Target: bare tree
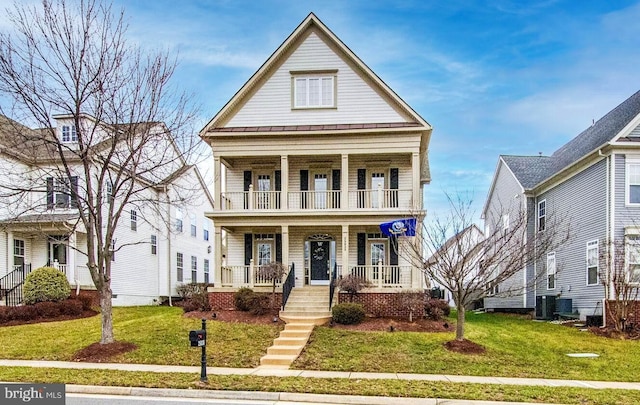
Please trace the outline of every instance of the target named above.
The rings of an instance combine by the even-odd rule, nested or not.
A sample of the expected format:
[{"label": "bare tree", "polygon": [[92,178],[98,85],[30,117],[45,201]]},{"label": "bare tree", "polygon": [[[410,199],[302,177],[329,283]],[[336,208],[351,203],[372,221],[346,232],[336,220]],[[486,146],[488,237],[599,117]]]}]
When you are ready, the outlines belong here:
[{"label": "bare tree", "polygon": [[625,331],[628,318],[634,310],[640,291],[640,274],[637,266],[640,261],[640,241],[634,236],[626,236],[621,240],[608,240],[604,248],[599,253],[599,257],[587,258],[588,266],[598,263],[598,272],[597,276],[604,287],[607,311],[606,315],[616,331]]},{"label": "bare tree", "polygon": [[282,282],[283,277],[287,271],[286,266],[279,262],[272,262],[265,265],[260,266],[257,272],[258,278],[268,281],[272,282],[272,290],[270,306],[272,309],[276,308],[275,301],[275,292],[277,283]]},{"label": "bare tree", "polygon": [[[569,237],[569,228],[563,221],[547,218],[548,228],[543,232],[528,232],[528,224],[531,219],[523,209],[502,210],[491,217],[500,219],[486,227],[490,231],[485,235],[473,222],[474,214],[471,200],[466,200],[459,196],[454,198],[447,194],[449,210],[446,216],[433,218],[428,224],[424,224],[410,243],[402,244],[407,257],[415,257],[419,261],[413,264],[422,269],[427,278],[450,291],[457,311],[456,340],[464,340],[465,310],[472,302],[490,295],[501,297],[524,294],[526,287],[519,277],[517,283],[513,277],[522,274],[526,267],[542,260],[547,253],[562,245]],[[532,286],[536,280],[529,280]]]},{"label": "bare tree", "polygon": [[[123,214],[138,206],[139,213],[163,217],[169,206],[187,200],[191,191],[188,185],[182,189],[173,182],[188,170],[188,154],[194,150],[191,124],[194,113],[189,107],[189,98],[170,83],[177,62],[167,52],[148,52],[127,42],[124,10],[117,11],[100,0],[44,0],[39,6],[22,6],[17,4],[7,13],[12,24],[11,31],[0,33],[0,92],[2,113],[37,127],[35,131],[13,124],[15,152],[25,156],[29,172],[18,183],[2,185],[17,207],[12,214],[46,213],[53,201],[26,196],[45,195],[50,188],[43,185],[45,177],[51,177],[71,198],[71,208],[77,208],[77,224],[86,235],[87,266],[99,294],[102,318],[101,344],[113,343],[111,272],[112,256],[125,245],[117,245],[114,236]],[[69,124],[63,133],[52,124],[54,118]],[[153,197],[163,192],[164,201]],[[167,184],[172,184],[171,192],[167,192]]]},{"label": "bare tree", "polygon": [[339,290],[347,292],[349,295],[350,302],[352,302],[358,293],[362,290],[371,286],[371,284],[368,280],[363,277],[354,274],[350,274],[340,278],[336,282],[336,286]]},{"label": "bare tree", "polygon": [[424,291],[418,290],[406,290],[398,293],[398,299],[401,306],[409,311],[409,322],[413,322],[413,317],[414,313],[420,310],[424,313],[425,301],[426,296]]}]

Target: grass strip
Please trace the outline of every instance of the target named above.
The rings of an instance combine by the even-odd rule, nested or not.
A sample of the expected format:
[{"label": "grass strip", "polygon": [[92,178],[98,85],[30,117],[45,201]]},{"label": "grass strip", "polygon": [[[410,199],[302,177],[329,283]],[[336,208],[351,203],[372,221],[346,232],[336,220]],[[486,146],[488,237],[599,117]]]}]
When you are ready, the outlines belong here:
[{"label": "grass strip", "polygon": [[289,377],[236,376],[210,375],[208,384],[203,388],[199,382],[199,375],[193,374],[133,372],[110,370],[90,370],[18,367],[0,367],[0,381],[49,383],[158,388],[197,389],[307,393],[324,394],[378,396],[506,401],[576,404],[600,404],[605,405],[636,404],[640,403],[640,391],[612,389],[591,389],[568,387],[544,387],[420,381],[352,379],[328,379]]}]

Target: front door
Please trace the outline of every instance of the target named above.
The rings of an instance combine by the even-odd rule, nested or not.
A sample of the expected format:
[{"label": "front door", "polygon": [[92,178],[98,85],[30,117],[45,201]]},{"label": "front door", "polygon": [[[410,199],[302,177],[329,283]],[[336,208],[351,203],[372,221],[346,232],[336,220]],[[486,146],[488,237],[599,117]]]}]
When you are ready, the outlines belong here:
[{"label": "front door", "polygon": [[310,285],[329,285],[329,277],[330,261],[331,257],[330,252],[330,241],[326,240],[327,241],[310,241]]}]

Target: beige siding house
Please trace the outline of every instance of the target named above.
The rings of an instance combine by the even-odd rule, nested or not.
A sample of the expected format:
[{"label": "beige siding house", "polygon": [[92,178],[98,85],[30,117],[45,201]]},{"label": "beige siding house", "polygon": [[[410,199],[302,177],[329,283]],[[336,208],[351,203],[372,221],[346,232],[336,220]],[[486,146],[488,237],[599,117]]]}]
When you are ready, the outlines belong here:
[{"label": "beige siding house", "polygon": [[432,127],[401,99],[314,15],[310,14],[233,97],[200,132],[200,136],[212,147],[215,167],[214,210],[206,215],[214,221],[213,243],[215,276],[212,301],[243,286],[256,287],[269,285],[268,281],[259,279],[258,267],[276,261],[287,265],[296,289],[316,288],[329,290],[331,278],[355,273],[365,277],[374,285],[367,293],[384,293],[422,286],[422,275],[396,245],[408,242],[402,237],[391,239],[381,233],[379,224],[400,218],[423,217],[423,185],[430,181],[427,153]]}]

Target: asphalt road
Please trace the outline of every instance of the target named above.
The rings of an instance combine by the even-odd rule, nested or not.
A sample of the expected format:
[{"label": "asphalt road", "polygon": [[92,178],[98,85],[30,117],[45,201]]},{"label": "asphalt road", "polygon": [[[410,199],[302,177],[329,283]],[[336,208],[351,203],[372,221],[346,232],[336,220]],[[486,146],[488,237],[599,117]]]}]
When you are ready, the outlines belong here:
[{"label": "asphalt road", "polygon": [[304,402],[304,404],[295,402],[277,401],[249,400],[233,400],[215,399],[193,398],[142,397],[130,396],[108,395],[81,394],[66,393],[66,405],[178,405],[201,404],[234,405],[329,405],[331,404]]}]

